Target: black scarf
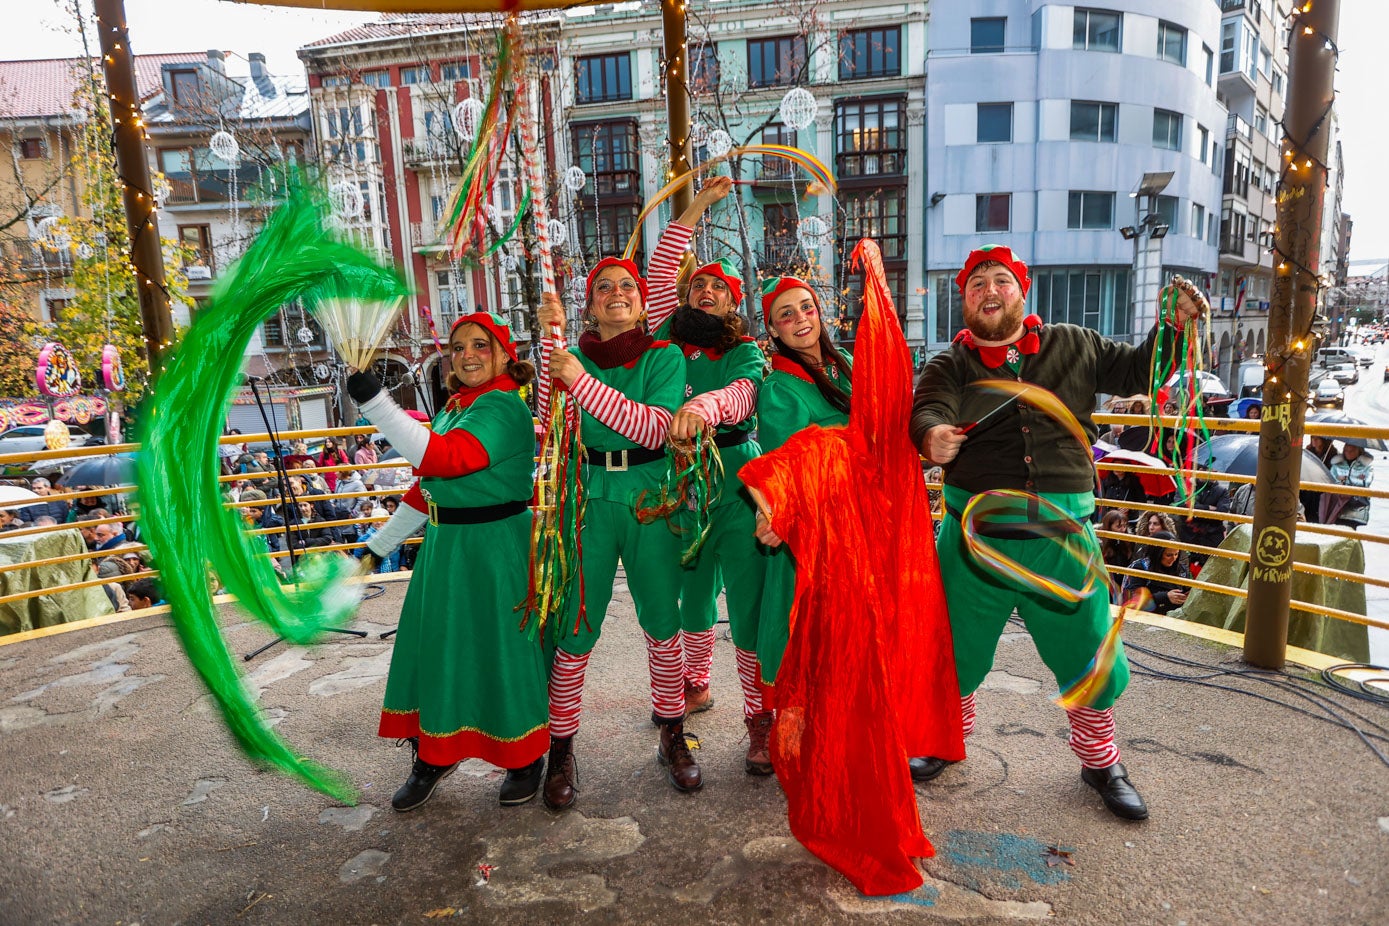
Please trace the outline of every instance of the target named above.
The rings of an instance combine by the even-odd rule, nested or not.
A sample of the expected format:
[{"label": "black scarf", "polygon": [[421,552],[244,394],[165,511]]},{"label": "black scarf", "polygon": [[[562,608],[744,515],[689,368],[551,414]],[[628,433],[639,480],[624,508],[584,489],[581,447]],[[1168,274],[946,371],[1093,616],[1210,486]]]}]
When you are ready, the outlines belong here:
[{"label": "black scarf", "polygon": [[671,335],[679,342],[707,349],[720,347],[727,334],[727,328],[722,316],[714,315],[688,305],[682,305],[674,313],[671,320]]},{"label": "black scarf", "polygon": [[634,328],[605,340],[601,339],[596,331],[583,332],[579,339],[579,347],[584,355],[600,368],[605,370],[627,365],[640,357],[654,342],[654,337],[639,328]]}]

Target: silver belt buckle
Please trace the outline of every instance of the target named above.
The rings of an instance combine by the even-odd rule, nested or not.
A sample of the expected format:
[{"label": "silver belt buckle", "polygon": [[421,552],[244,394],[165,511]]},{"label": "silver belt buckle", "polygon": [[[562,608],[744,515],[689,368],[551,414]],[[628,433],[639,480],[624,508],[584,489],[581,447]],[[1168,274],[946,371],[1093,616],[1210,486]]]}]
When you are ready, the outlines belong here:
[{"label": "silver belt buckle", "polygon": [[[624,472],[628,470],[627,453],[627,449],[615,452],[608,452],[605,467],[609,472]],[[615,459],[620,460],[619,464],[614,462]]]}]

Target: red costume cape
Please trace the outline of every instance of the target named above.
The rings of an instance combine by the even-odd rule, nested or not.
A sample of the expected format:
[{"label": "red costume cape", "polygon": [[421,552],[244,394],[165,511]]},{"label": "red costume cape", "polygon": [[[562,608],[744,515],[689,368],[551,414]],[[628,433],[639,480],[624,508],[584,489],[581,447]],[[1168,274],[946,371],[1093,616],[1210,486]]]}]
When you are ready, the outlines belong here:
[{"label": "red costume cape", "polygon": [[926,491],[919,456],[907,433],[913,390],[911,356],[897,320],[876,245],[864,239],[853,254],[865,267],[864,310],[856,346],[850,421],[844,428],[809,427],[792,436],[781,448],[745,464],[738,475],[763,494],[771,507],[773,530],[787,542],[797,561],[796,597],[792,608],[790,637],[776,683],[777,717],[772,739],[773,763],[787,797],[790,830],[809,850],[843,874],[865,895],[886,895],[913,890],[924,881],[913,860],[935,854],[923,831],[907,761],[910,756],[933,756],[953,761],[964,759],[960,697]]}]

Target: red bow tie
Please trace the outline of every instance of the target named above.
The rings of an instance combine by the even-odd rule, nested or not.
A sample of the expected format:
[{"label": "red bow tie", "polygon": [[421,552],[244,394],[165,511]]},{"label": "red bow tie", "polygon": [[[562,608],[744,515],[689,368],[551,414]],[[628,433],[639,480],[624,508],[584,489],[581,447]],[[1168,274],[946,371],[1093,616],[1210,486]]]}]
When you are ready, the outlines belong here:
[{"label": "red bow tie", "polygon": [[976,343],[973,333],[967,329],[961,330],[955,337],[954,341],[962,341],[967,348],[978,351],[981,361],[987,368],[994,369],[1004,366],[1008,361],[1009,352],[1014,349],[1020,354],[1036,354],[1040,347],[1039,332],[1043,325],[1042,319],[1035,314],[1030,314],[1024,320],[1025,333],[1021,338],[1009,344],[992,346],[981,346]]}]

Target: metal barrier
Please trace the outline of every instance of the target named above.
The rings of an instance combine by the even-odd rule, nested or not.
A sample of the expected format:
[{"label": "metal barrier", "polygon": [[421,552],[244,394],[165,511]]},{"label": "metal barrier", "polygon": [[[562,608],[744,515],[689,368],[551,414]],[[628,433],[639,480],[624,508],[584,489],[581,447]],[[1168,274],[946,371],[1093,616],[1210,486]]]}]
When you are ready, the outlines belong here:
[{"label": "metal barrier", "polygon": [[[138,451],[138,443],[109,446],[85,447],[26,454],[0,454],[0,467]],[[1098,498],[1099,507],[1141,512],[1160,512],[1173,517],[1198,517],[1236,523],[1252,523],[1251,516],[1201,511],[1185,507],[1134,501],[1110,504]],[[1142,535],[1096,530],[1099,537],[1248,562],[1249,554],[1175,541],[1155,541]],[[112,550],[88,552],[0,566],[0,574],[86,560],[94,562],[112,555],[149,554],[146,545],[135,543]],[[1101,462],[1096,465],[1100,472],[1129,472],[1178,477],[1217,475],[1222,483],[1253,483],[1253,476]],[[0,596],[0,605],[59,592],[158,577],[154,569],[127,576],[101,578]],[[1137,570],[1130,567],[1112,567],[1114,574],[1143,577],[1238,598],[1246,598],[1246,590],[1203,582],[1199,579]],[[9,539],[103,524],[140,522],[137,498],[130,511],[108,517],[6,532]],[[1294,563],[1295,572],[1389,589],[1389,577],[1375,577],[1303,563]],[[1293,600],[1292,609],[1387,630],[1389,622],[1311,602]],[[1380,544],[1389,544],[1389,536],[1337,526],[1299,521],[1297,532],[1333,536]],[[1389,428],[1306,424],[1305,433],[1337,438],[1352,437],[1389,438]],[[404,459],[373,463],[308,467],[287,471],[287,476],[405,468],[411,465]],[[294,441],[377,433],[372,426],[279,432],[277,438],[283,444]],[[1177,419],[1098,413],[1093,418],[1101,427],[1111,424],[1176,427]],[[1342,494],[1389,500],[1387,490],[1303,482],[1298,488],[1329,494]],[[135,486],[101,487],[100,493],[66,490],[43,497],[42,501],[69,500],[97,495],[128,497]],[[404,492],[404,487],[353,492],[334,492],[311,496],[313,501],[379,498]],[[1258,432],[1259,421],[1217,418],[1206,421],[1212,433]],[[292,526],[300,529],[353,528],[382,521],[380,517],[356,517]],[[243,482],[251,484],[280,478],[274,470],[220,476],[221,483]],[[226,508],[240,508],[290,504],[297,500],[293,496],[268,493],[266,502],[226,501]],[[366,546],[361,541],[294,550],[311,553],[349,552]],[[222,444],[270,443],[270,434],[246,434],[220,438]],[[247,532],[259,535],[284,532],[285,528],[250,528]],[[291,550],[265,551],[264,556],[276,558],[291,556]],[[929,489],[940,490],[939,482],[928,482]]]}]

